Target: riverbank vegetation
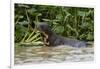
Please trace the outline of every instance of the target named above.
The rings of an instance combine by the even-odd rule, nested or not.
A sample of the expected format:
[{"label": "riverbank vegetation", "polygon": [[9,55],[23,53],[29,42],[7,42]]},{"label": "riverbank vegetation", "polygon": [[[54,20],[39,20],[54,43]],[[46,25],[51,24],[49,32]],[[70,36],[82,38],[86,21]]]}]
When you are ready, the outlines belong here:
[{"label": "riverbank vegetation", "polygon": [[[15,4],[15,9],[14,14],[15,12],[14,18],[15,22],[14,23],[15,29],[14,40],[15,38],[15,43],[21,43],[32,44],[39,45],[37,44],[42,44],[41,39],[40,33],[36,30],[35,25],[40,22],[44,22],[48,23],[48,24],[52,29],[54,31],[58,34],[64,36],[64,37],[73,38],[80,40],[89,41],[93,41],[94,39],[94,9],[92,8],[75,7],[71,7],[57,6],[41,5],[26,4]],[[33,26],[34,26],[34,28],[30,27]]]}]

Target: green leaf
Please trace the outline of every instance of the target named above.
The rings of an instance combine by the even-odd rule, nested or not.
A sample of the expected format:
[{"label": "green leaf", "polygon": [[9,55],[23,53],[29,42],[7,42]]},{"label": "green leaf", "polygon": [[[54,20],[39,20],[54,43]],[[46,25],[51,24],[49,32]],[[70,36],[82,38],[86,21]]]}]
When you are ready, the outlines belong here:
[{"label": "green leaf", "polygon": [[90,33],[88,33],[87,38],[87,40],[93,40],[93,35],[90,31]]},{"label": "green leaf", "polygon": [[61,20],[63,18],[62,14],[58,14],[56,17],[57,20]]},{"label": "green leaf", "polygon": [[82,11],[78,11],[78,15],[81,16],[85,16],[86,14],[86,12]]},{"label": "green leaf", "polygon": [[58,26],[54,29],[57,33],[61,33],[64,32],[64,27],[62,26]]}]

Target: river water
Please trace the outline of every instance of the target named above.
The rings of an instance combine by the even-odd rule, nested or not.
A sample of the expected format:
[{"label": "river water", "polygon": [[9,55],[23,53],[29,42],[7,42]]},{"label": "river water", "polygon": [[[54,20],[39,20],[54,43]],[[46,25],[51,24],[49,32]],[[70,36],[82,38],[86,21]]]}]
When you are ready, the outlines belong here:
[{"label": "river water", "polygon": [[92,46],[90,46],[86,48],[75,48],[67,46],[63,46],[51,47],[35,46],[30,46],[32,47],[28,46],[26,47],[24,46],[18,46],[20,47],[15,47],[14,63],[16,65],[30,64],[34,64],[49,63],[56,63],[67,62],[65,63],[70,62],[78,62],[93,61],[94,59],[94,47]]}]

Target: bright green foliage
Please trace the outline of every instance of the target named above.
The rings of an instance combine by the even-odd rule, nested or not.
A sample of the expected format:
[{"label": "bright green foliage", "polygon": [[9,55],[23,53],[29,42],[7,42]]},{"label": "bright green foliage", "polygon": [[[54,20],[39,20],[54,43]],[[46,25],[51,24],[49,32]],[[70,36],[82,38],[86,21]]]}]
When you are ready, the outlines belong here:
[{"label": "bright green foliage", "polygon": [[36,25],[39,22],[47,22],[49,24],[53,31],[54,31],[58,34],[66,37],[80,39],[78,40],[93,41],[94,39],[94,10],[93,8],[71,7],[56,6],[40,5],[33,5],[19,4],[15,4],[15,42],[27,41],[31,42],[36,40],[36,41],[40,40],[40,38],[39,33],[33,32],[36,34],[32,34],[32,30],[30,28],[29,23],[29,19],[32,23],[33,21]]}]

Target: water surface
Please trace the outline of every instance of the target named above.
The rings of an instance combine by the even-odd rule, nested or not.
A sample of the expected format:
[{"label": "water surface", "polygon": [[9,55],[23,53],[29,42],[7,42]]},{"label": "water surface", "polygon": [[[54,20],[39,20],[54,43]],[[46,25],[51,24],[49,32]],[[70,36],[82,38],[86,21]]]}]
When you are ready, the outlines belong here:
[{"label": "water surface", "polygon": [[34,64],[49,63],[54,63],[69,62],[80,62],[89,61],[93,61],[94,57],[94,50],[93,46],[92,46],[85,48],[75,48],[67,46],[63,46],[51,47],[35,46],[18,46],[20,47],[15,47],[15,54],[14,59],[15,57],[14,61],[16,65],[21,64],[19,65],[24,64]]}]

